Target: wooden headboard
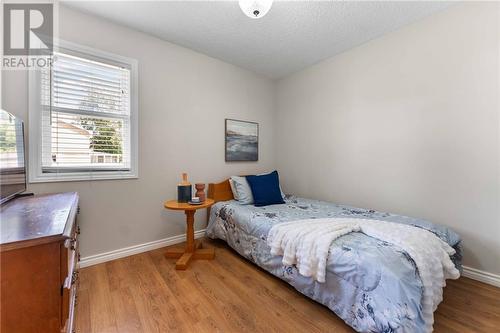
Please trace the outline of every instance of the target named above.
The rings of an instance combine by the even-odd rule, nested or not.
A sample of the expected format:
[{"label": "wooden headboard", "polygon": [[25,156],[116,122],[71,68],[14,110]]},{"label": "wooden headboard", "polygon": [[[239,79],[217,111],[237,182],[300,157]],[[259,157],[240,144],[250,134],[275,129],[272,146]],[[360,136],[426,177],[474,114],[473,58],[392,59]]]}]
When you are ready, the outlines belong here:
[{"label": "wooden headboard", "polygon": [[[232,191],[229,183],[229,179],[227,179],[222,182],[218,183],[209,183],[208,188],[208,198],[212,199],[216,202],[222,201],[226,201],[234,199]],[[210,208],[208,208],[207,211],[207,221],[210,217]]]},{"label": "wooden headboard", "polygon": [[222,182],[218,183],[209,183],[208,188],[208,198],[212,199],[216,202],[222,201],[226,201],[234,199],[232,191],[229,183],[229,179],[227,179]]}]

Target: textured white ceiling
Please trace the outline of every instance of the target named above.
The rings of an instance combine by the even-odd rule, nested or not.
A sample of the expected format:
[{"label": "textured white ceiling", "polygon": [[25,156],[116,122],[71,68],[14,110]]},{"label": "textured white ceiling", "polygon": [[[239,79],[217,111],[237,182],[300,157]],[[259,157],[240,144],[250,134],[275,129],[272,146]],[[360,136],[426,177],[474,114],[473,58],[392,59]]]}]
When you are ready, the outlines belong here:
[{"label": "textured white ceiling", "polygon": [[256,20],[247,18],[241,11],[237,1],[73,1],[64,3],[68,6],[87,12],[153,35],[163,39],[267,76],[273,78],[280,78],[377,37],[432,14],[451,5],[450,2],[430,1],[275,1],[269,13],[263,18]]}]

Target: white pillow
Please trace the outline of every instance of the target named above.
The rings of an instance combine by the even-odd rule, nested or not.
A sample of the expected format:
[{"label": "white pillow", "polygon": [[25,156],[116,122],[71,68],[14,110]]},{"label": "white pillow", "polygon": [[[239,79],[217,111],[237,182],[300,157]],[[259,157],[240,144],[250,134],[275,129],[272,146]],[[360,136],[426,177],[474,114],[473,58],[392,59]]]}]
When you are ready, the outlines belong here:
[{"label": "white pillow", "polygon": [[238,193],[236,190],[236,188],[232,179],[230,177],[229,181],[231,189],[231,190],[233,194],[234,199],[238,201],[239,200]]},{"label": "white pillow", "polygon": [[248,204],[253,204],[254,201],[251,189],[246,179],[246,177],[235,176],[231,176],[230,179],[232,180],[234,188],[233,193],[233,195],[238,202],[245,205]]}]

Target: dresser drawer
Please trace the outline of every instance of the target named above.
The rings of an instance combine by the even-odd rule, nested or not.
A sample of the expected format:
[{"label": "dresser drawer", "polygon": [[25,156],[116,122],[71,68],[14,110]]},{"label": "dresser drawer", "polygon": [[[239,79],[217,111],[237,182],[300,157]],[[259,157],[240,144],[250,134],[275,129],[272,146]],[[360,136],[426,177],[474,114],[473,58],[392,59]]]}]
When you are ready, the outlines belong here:
[{"label": "dresser drawer", "polygon": [[76,220],[71,233],[71,237],[65,240],[64,245],[62,248],[62,260],[64,276],[61,291],[62,291],[61,316],[62,332],[73,333],[73,324],[76,301],[77,291],[79,283],[79,261],[80,257],[79,250],[79,237],[80,229]]},{"label": "dresser drawer", "polygon": [[74,273],[78,271],[79,267],[79,241],[76,233],[75,237],[66,240],[64,246],[67,252],[67,274],[66,278],[64,282],[64,288],[70,289],[72,286],[72,280],[74,277]]},{"label": "dresser drawer", "polygon": [[[74,323],[75,311],[77,304],[78,281],[79,280],[77,280],[68,291],[69,300],[68,305],[68,314],[64,324],[62,331],[61,329],[61,333],[73,333],[74,331]],[[74,271],[77,272],[79,271]]]}]

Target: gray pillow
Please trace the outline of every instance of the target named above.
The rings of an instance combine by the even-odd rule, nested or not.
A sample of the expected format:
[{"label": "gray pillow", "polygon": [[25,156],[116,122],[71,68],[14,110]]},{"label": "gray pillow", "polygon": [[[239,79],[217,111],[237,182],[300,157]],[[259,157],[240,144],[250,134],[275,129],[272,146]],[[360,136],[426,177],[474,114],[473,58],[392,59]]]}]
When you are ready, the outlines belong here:
[{"label": "gray pillow", "polygon": [[236,190],[233,180],[230,177],[229,181],[231,189],[231,190],[233,194],[234,199],[237,201],[239,200],[238,193]]},{"label": "gray pillow", "polygon": [[233,196],[237,199],[240,204],[253,204],[254,201],[251,189],[246,179],[246,177],[235,176],[231,176],[230,179],[231,179],[235,189],[236,193],[236,196],[234,192],[233,191]]}]

